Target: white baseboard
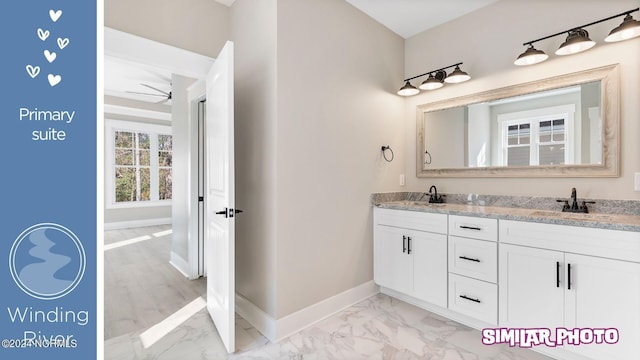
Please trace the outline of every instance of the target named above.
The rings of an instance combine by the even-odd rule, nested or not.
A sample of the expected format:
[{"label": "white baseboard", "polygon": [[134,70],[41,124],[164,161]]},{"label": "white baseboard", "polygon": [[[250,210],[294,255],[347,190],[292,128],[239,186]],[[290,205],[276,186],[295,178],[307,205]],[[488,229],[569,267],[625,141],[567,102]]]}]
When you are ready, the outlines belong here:
[{"label": "white baseboard", "polygon": [[178,255],[172,251],[171,250],[170,257],[170,264],[179,271],[187,278],[189,279],[193,279],[189,273],[189,269],[190,269],[188,262]]},{"label": "white baseboard", "polygon": [[274,318],[266,313],[264,311],[240,294],[236,293],[235,300],[236,313],[252,325],[256,329],[268,339],[273,342],[276,337],[276,322]]},{"label": "white baseboard", "polygon": [[156,218],[154,219],[135,220],[129,221],[125,221],[104,223],[104,230],[116,230],[121,229],[142,227],[149,226],[163,225],[172,224],[172,218]]},{"label": "white baseboard", "polygon": [[280,340],[296,333],[352,305],[379,293],[379,288],[373,281],[369,281],[360,285],[333,296],[277,320],[277,334],[276,339]]},{"label": "white baseboard", "polygon": [[236,311],[240,315],[272,342],[278,341],[296,333],[350,306],[379,293],[379,288],[373,281],[369,281],[360,285],[321,301],[277,320],[240,295],[236,293]]}]

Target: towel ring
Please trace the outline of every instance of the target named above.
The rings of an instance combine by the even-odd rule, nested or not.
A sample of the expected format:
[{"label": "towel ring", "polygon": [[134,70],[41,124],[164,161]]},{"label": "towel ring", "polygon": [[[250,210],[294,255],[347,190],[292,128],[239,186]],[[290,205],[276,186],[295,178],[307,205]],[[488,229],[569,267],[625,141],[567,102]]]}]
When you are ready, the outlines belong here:
[{"label": "towel ring", "polygon": [[[393,151],[389,145],[385,146],[382,146],[381,148],[383,155],[384,159],[388,162],[392,162],[394,158],[394,154]],[[391,154],[390,158],[387,157],[387,155],[386,151],[389,150]]]}]

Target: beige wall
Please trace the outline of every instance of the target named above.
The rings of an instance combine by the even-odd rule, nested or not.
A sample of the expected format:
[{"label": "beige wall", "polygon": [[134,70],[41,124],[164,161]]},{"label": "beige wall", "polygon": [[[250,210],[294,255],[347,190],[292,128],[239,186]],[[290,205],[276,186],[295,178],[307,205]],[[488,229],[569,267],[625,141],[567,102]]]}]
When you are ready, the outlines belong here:
[{"label": "beige wall", "polygon": [[215,58],[229,37],[229,8],[212,0],[192,0],[184,1],[162,0],[104,0],[104,25],[119,30],[145,38]]},{"label": "beige wall", "polygon": [[236,291],[273,317],[276,311],[276,251],[277,247],[276,218],[277,196],[276,192],[277,172],[277,118],[276,0],[236,0],[230,11],[230,33],[235,52],[235,151],[236,207],[245,211],[236,220]]},{"label": "beige wall", "polygon": [[[398,175],[403,168],[406,153],[402,150],[405,136],[402,124],[403,100],[394,94],[403,70],[404,40],[342,0],[279,0],[277,15],[278,115],[277,138],[277,293],[277,319],[368,281],[372,280],[372,213],[368,197],[374,192],[399,190]],[[381,146],[389,144],[395,152],[395,160],[389,164],[381,158]]]},{"label": "beige wall", "polygon": [[[406,153],[407,191],[425,191],[434,183],[441,192],[568,197],[572,186],[577,188],[579,197],[622,199],[640,199],[640,192],[633,191],[633,172],[640,172],[640,120],[640,102],[637,97],[640,92],[640,39],[610,44],[602,42],[610,30],[622,22],[622,17],[587,28],[591,38],[599,44],[584,53],[560,58],[553,53],[564,40],[563,35],[537,43],[536,47],[551,55],[547,61],[530,67],[518,67],[513,64],[514,59],[525,49],[522,43],[587,23],[637,7],[638,0],[584,1],[548,1],[502,0],[494,4],[407,39],[405,50],[405,76],[412,76],[460,61],[464,62],[463,69],[472,76],[472,80],[462,84],[452,85],[408,99],[405,104]],[[620,63],[621,85],[621,176],[617,178],[509,179],[418,179],[415,175],[415,109],[417,105],[553,76],[606,65]],[[402,81],[396,80],[398,88]]]},{"label": "beige wall", "polygon": [[[372,192],[400,190],[397,177],[404,165],[402,114],[404,100],[394,95],[397,79],[402,77],[403,59],[403,40],[341,0],[292,1],[288,0],[256,2],[249,0],[237,0],[231,8],[231,38],[235,43],[236,55],[236,205],[245,211],[236,222],[236,290],[274,318],[278,319],[372,279],[372,218],[369,197]],[[391,164],[382,160],[380,146],[388,144],[394,147],[396,158]]]}]

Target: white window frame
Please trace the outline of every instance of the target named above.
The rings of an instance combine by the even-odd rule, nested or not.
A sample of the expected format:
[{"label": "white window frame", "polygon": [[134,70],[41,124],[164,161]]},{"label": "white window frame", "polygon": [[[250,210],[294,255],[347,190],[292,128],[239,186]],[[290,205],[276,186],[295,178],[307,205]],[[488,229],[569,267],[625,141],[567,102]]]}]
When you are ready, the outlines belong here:
[{"label": "white window frame", "polygon": [[[172,127],[163,125],[145,123],[110,119],[105,119],[106,135],[105,143],[106,149],[105,170],[106,180],[105,178],[106,202],[106,208],[113,209],[167,206],[171,206],[172,199],[159,200],[159,191],[152,191],[159,189],[158,143],[158,139],[157,135],[172,135]],[[143,132],[150,134],[150,177],[151,199],[143,201],[120,202],[116,202],[115,195],[115,131]]]},{"label": "white window frame", "polygon": [[534,166],[539,165],[539,126],[540,122],[551,120],[564,120],[565,128],[565,164],[575,164],[575,158],[576,131],[575,126],[575,104],[564,105],[509,113],[501,114],[497,116],[497,121],[501,132],[499,148],[502,150],[499,153],[499,164],[506,166],[508,146],[508,127],[512,125],[526,124],[527,123],[531,124],[530,129],[530,156],[529,165]]}]

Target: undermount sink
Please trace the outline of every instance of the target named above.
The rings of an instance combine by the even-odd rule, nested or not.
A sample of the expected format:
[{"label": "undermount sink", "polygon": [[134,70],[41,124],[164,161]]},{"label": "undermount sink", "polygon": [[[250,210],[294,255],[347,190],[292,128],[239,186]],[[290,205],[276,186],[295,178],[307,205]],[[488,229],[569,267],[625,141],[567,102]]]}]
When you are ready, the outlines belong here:
[{"label": "undermount sink", "polygon": [[611,221],[612,216],[607,214],[587,213],[577,213],[554,211],[535,211],[530,214],[534,216],[555,217],[561,219],[576,220],[581,221],[585,220],[598,221]]}]

